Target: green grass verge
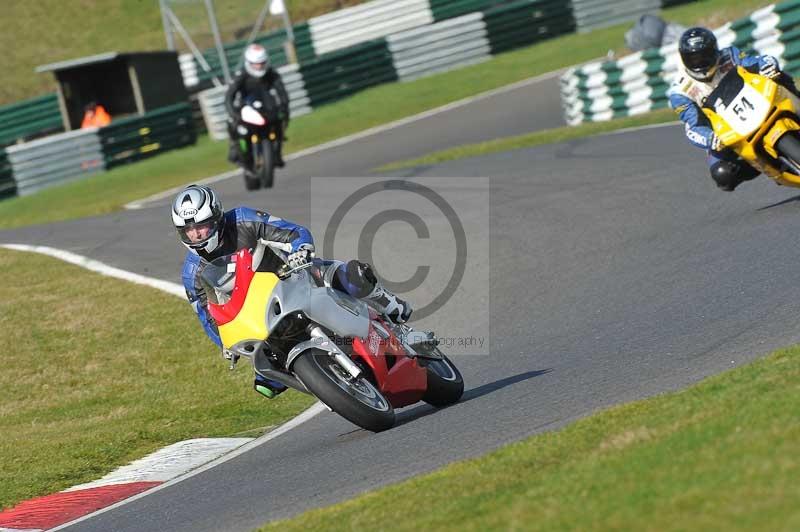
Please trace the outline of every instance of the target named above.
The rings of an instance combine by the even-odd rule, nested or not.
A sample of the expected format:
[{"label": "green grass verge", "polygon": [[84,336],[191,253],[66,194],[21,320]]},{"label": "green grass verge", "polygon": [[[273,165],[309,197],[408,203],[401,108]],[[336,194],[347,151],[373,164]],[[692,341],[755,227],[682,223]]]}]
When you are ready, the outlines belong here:
[{"label": "green grass verge", "polygon": [[800,347],[793,347],[751,364],[708,379],[690,389],[608,409],[555,432],[535,436],[478,459],[456,463],[434,473],[403,482],[338,505],[308,512],[292,520],[271,523],[260,531],[325,530],[547,530],[760,530],[781,531],[800,530],[800,421]]},{"label": "green grass verge", "polygon": [[[127,0],[40,0],[33,2],[22,0],[6,0],[2,2],[4,23],[0,34],[0,49],[14,52],[0,54],[0,69],[4,74],[4,81],[0,86],[0,106],[56,90],[53,74],[38,74],[33,70],[40,65],[113,51],[123,52],[161,50],[167,48],[157,1]],[[227,43],[246,38],[266,0],[215,0],[214,5],[222,38]],[[199,47],[205,49],[215,46],[203,1],[171,2],[172,7]],[[344,7],[361,3],[366,0],[284,0],[293,20],[297,22]],[[265,32],[283,25],[281,17],[268,17]],[[189,50],[177,34],[175,40],[180,52]]]},{"label": "green grass verge", "polygon": [[436,164],[459,159],[524,148],[528,148],[543,144],[563,142],[585,137],[632,127],[671,122],[676,119],[675,113],[670,110],[660,110],[645,114],[602,122],[587,123],[576,126],[568,126],[484,142],[459,146],[435,152],[418,158],[395,162],[379,167],[375,171],[389,171],[418,166]]},{"label": "green grass verge", "polygon": [[152,289],[101,276],[51,258],[33,254],[0,250],[0,269],[24,277],[25,283],[3,283],[0,289],[0,331],[5,347],[0,354],[0,464],[0,508],[7,508],[24,499],[59,491],[75,484],[92,481],[122,465],[169,444],[189,438],[240,435],[255,436],[297,414],[312,403],[311,397],[291,391],[270,402],[252,391],[252,370],[245,360],[236,372],[229,372],[217,349],[206,339],[189,305],[173,296]]},{"label": "green grass verge", "polygon": [[[287,144],[287,152],[295,151],[398,119],[533,76],[592,59],[620,45],[629,23],[584,34],[568,35],[497,56],[487,62],[408,83],[387,84],[367,90],[339,102],[317,109],[312,113],[293,120],[289,132],[291,139]],[[125,203],[176,186],[232,168],[225,160],[226,145],[203,139],[196,146],[165,154],[130,166],[50,189],[28,197],[10,199],[0,202],[0,229],[107,213],[121,209]],[[763,1],[744,0],[731,7],[725,0],[707,0],[666,10],[665,14],[669,19],[686,23],[717,17],[722,13],[732,19],[768,3]]]}]

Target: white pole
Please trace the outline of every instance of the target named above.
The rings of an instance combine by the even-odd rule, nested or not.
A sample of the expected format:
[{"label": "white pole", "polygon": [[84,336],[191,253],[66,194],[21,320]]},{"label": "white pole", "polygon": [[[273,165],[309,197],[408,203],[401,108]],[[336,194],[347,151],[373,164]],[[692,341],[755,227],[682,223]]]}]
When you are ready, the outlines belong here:
[{"label": "white pole", "polygon": [[159,0],[159,4],[162,17],[162,24],[163,26],[168,50],[175,50],[175,44],[174,37],[171,26],[169,20],[167,10],[170,9],[167,3],[169,0]]},{"label": "white pole", "polygon": [[232,80],[223,45],[217,24],[216,17],[213,5],[212,0],[205,0],[206,7],[208,14],[209,20],[216,46],[223,72],[226,84],[230,84]]}]

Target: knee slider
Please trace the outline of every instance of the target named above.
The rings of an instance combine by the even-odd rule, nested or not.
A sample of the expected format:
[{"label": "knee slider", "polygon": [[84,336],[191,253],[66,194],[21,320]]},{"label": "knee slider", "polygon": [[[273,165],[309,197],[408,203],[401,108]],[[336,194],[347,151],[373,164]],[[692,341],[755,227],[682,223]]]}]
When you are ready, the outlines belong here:
[{"label": "knee slider", "polygon": [[733,190],[741,182],[739,166],[728,161],[719,161],[710,167],[711,176],[716,183],[718,187],[724,190]]}]

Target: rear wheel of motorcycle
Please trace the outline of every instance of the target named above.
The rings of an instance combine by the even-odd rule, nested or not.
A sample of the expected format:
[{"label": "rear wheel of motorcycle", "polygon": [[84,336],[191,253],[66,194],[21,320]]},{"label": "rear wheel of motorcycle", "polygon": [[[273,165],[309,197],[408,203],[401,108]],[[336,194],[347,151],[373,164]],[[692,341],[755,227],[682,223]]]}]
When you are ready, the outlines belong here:
[{"label": "rear wheel of motorcycle", "polygon": [[263,139],[261,142],[261,149],[262,165],[260,169],[260,176],[261,183],[264,188],[272,188],[274,181],[274,172],[275,168],[274,161],[274,150],[273,143],[268,139]]},{"label": "rear wheel of motorcycle", "polygon": [[346,370],[338,365],[330,355],[320,350],[312,349],[299,356],[292,365],[292,370],[312,393],[335,412],[355,424],[367,430],[378,432],[391,428],[395,422],[395,414],[392,406],[379,390],[363,376],[354,380]]},{"label": "rear wheel of motorcycle", "polygon": [[426,369],[427,375],[427,389],[423,397],[423,401],[433,406],[442,407],[455,403],[461,398],[464,388],[463,378],[456,366],[443,354],[439,353],[442,357],[442,360],[433,360],[427,361]]},{"label": "rear wheel of motorcycle", "polygon": [[776,144],[777,151],[781,154],[789,159],[798,167],[800,167],[800,139],[795,134],[790,132],[781,137]]}]

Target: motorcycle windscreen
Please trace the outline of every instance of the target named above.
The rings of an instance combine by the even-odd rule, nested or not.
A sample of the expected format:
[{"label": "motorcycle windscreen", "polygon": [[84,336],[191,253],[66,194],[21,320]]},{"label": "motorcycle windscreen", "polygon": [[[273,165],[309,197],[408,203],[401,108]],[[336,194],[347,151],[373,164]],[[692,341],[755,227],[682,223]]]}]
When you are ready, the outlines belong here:
[{"label": "motorcycle windscreen", "polygon": [[740,137],[747,137],[761,126],[767,118],[771,109],[771,99],[764,94],[774,94],[774,89],[770,90],[769,84],[775,84],[771,80],[756,75],[751,78],[753,84],[764,85],[757,88],[747,82],[737,70],[731,70],[723,79],[718,86],[708,97],[704,107],[711,109],[724,120],[730,129]]},{"label": "motorcycle windscreen", "polygon": [[253,125],[262,126],[266,124],[266,119],[257,111],[253,108],[249,106],[246,106],[241,109],[241,117],[244,122],[248,123]]}]

